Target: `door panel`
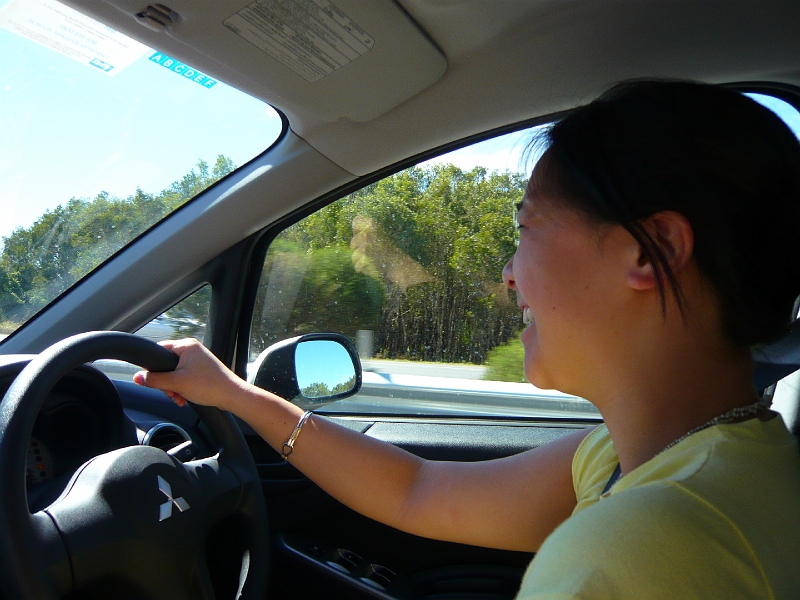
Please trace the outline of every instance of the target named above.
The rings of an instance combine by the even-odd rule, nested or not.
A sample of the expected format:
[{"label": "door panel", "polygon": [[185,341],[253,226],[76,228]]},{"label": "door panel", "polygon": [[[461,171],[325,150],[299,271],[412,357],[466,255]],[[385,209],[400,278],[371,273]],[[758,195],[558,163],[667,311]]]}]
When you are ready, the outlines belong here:
[{"label": "door panel", "polygon": [[[267,500],[275,552],[270,597],[318,598],[513,598],[532,554],[483,548],[428,539],[402,532],[362,516],[333,499],[283,460],[243,423],[246,436],[257,459]],[[476,422],[445,422],[409,420],[371,421],[361,419],[331,418],[335,422],[406,449],[424,458],[439,460],[485,460],[509,455],[539,446],[587,424],[578,422],[483,424]]]}]

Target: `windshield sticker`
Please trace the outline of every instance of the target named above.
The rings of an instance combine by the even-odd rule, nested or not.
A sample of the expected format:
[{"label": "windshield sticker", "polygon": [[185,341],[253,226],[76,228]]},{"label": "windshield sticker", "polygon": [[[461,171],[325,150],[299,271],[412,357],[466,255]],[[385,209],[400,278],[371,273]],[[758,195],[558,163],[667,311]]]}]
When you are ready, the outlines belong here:
[{"label": "windshield sticker", "polygon": [[319,80],[370,51],[374,45],[374,39],[329,0],[257,0],[223,22],[229,29],[311,82]]},{"label": "windshield sticker", "polygon": [[218,81],[198,71],[179,61],[159,52],[156,52],[150,56],[149,60],[169,69],[185,78],[193,81],[207,88],[213,87]]},{"label": "windshield sticker", "polygon": [[0,26],[66,56],[112,76],[124,69],[148,51],[148,47],[53,0],[12,0],[0,12]]}]

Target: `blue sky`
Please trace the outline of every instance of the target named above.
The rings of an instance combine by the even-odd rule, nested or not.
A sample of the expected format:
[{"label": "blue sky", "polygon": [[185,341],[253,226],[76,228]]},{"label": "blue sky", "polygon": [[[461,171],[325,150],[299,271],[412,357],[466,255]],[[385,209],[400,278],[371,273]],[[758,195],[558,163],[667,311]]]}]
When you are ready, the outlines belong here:
[{"label": "blue sky", "polygon": [[[466,171],[480,165],[484,166],[489,170],[526,172],[527,168],[523,160],[525,147],[531,136],[532,129],[528,129],[502,136],[431,159],[424,164],[452,163]],[[756,94],[750,94],[753,98],[779,115],[794,132],[796,136],[800,137],[800,114],[794,107],[783,101],[773,97]]]},{"label": "blue sky", "polygon": [[295,357],[297,372],[298,386],[302,389],[314,383],[324,383],[331,389],[350,380],[355,373],[352,359],[344,347],[336,342],[328,340],[313,340],[298,344]]},{"label": "blue sky", "polygon": [[28,226],[43,212],[76,197],[93,197],[101,191],[124,197],[133,193],[137,186],[150,193],[158,192],[190,171],[200,158],[212,164],[220,153],[228,156],[239,166],[267,148],[280,132],[280,119],[271,107],[221,83],[207,88],[149,60],[151,50],[113,77],[94,67],[79,62],[0,27],[0,149],[0,236],[7,236],[15,226]]},{"label": "blue sky", "polygon": [[531,136],[531,129],[521,131],[494,138],[486,141],[451,152],[429,160],[422,164],[452,163],[464,170],[470,170],[477,166],[483,166],[489,170],[525,172],[527,167],[522,160],[522,156],[527,143]]}]

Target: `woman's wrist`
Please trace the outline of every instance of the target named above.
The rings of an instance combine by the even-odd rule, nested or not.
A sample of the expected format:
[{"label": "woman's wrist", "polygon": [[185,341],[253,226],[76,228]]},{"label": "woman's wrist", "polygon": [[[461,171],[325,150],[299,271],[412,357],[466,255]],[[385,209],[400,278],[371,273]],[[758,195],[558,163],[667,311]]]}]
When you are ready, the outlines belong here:
[{"label": "woman's wrist", "polygon": [[288,401],[270,392],[239,380],[238,390],[233,390],[225,403],[225,409],[248,424],[273,448],[283,456],[283,446],[291,437],[304,413],[302,409]]},{"label": "woman's wrist", "polygon": [[251,426],[255,426],[257,421],[267,420],[272,421],[277,420],[282,421],[286,419],[292,420],[303,412],[300,408],[273,393],[253,385],[235,376],[234,386],[225,393],[221,394],[217,406],[248,422]]},{"label": "woman's wrist", "polygon": [[227,411],[237,416],[242,417],[239,413],[246,409],[249,404],[255,401],[259,395],[259,388],[253,386],[232,373],[230,373],[225,383],[216,391],[213,404],[219,408]]}]

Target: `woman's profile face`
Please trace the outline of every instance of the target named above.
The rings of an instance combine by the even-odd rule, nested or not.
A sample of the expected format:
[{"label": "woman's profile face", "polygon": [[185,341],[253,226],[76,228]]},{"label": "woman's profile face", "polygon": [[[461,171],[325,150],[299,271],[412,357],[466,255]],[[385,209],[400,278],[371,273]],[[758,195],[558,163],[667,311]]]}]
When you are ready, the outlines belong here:
[{"label": "woman's profile face", "polygon": [[537,192],[534,174],[526,190],[518,212],[519,234],[518,248],[503,270],[504,281],[509,288],[516,290],[518,303],[528,324],[521,337],[525,352],[525,372],[529,381],[538,387],[582,395],[581,391],[602,365],[604,351],[615,339],[615,328],[622,326],[617,317],[623,309],[627,286],[622,261],[630,258],[630,235],[621,227],[590,223],[584,215],[563,201],[544,197]]}]

